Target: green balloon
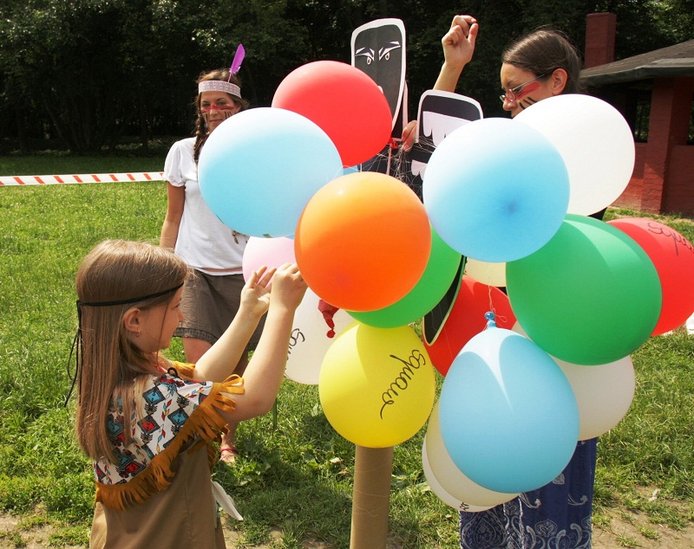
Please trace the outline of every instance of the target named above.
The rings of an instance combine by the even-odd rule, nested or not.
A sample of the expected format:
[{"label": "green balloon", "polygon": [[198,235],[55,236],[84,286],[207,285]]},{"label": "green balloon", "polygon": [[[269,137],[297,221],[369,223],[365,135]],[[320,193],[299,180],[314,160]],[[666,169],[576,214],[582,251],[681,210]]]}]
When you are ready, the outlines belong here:
[{"label": "green balloon", "polygon": [[[429,260],[422,276],[413,289],[405,296],[390,306],[378,310],[362,312],[347,311],[353,318],[367,325],[384,328],[392,328],[406,325],[419,319],[431,310],[443,297],[450,286],[461,262],[462,256],[445,243],[432,227],[432,245]],[[394,268],[394,275],[397,276],[397,270]]]},{"label": "green balloon", "polygon": [[512,308],[522,328],[533,341],[551,355],[571,363],[589,365],[605,364],[629,355],[649,337],[660,315],[662,296],[659,278],[652,261],[636,242],[617,228],[593,218],[569,214],[554,237],[538,251],[524,258],[506,264],[507,288]]}]

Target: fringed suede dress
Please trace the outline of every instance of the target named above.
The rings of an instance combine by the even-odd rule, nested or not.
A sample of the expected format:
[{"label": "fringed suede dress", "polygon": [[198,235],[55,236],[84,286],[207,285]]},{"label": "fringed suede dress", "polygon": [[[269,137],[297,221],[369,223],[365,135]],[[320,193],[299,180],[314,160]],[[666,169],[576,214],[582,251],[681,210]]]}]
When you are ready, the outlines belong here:
[{"label": "fringed suede dress", "polygon": [[227,423],[218,412],[234,410],[235,404],[228,394],[243,394],[243,380],[236,375],[221,383],[194,381],[195,373],[192,365],[173,363],[174,368],[159,375],[141,376],[135,384],[136,405],[131,423],[132,440],[126,447],[123,427],[124,423],[122,412],[112,403],[108,420],[108,427],[118,464],[102,459],[93,464],[96,481],[96,504],[89,547],[99,548],[152,547],[182,548],[195,547],[217,548],[226,547],[212,489],[211,470],[216,460],[216,450],[212,444]]}]

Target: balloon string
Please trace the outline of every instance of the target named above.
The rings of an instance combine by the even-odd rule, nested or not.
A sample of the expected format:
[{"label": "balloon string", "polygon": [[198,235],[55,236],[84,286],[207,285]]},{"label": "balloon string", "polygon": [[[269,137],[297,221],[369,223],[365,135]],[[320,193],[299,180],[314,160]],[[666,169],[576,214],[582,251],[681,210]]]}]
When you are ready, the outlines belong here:
[{"label": "balloon string", "polygon": [[392,146],[389,146],[388,148],[387,163],[386,174],[390,174],[391,172],[391,162],[393,158],[392,151]]},{"label": "balloon string", "polygon": [[436,147],[436,146],[432,138],[421,136],[417,142],[420,148],[432,154]]},{"label": "balloon string", "polygon": [[[497,319],[503,323],[507,321],[508,317],[505,315],[498,313],[494,305],[492,298],[492,293],[494,288],[490,285],[488,285],[488,297],[489,311],[487,314],[492,314],[494,318],[494,326],[496,326]],[[486,313],[484,317],[486,318]]]}]

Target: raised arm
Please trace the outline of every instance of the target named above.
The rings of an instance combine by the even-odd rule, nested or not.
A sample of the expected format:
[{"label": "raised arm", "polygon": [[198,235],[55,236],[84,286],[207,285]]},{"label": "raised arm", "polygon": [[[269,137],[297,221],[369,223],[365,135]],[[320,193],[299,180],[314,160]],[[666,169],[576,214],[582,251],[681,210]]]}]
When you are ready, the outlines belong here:
[{"label": "raised arm", "polygon": [[197,378],[210,381],[222,381],[232,374],[260,320],[267,311],[270,301],[270,295],[269,284],[275,272],[275,269],[268,270],[264,267],[254,273],[241,290],[239,308],[232,321],[217,342],[209,348],[197,362],[195,366],[195,374]]},{"label": "raised arm", "polygon": [[469,15],[457,15],[453,18],[450,29],[441,39],[444,59],[440,72],[433,89],[454,92],[459,78],[464,68],[472,59],[474,52],[479,26],[475,18]]},{"label": "raised arm", "polygon": [[290,335],[295,311],[301,302],[307,287],[303,280],[296,264],[288,264],[279,268],[273,277],[269,308],[262,333],[257,347],[244,374],[244,394],[230,396],[236,403],[236,409],[225,414],[227,421],[236,422],[267,413],[272,407],[284,376]]},{"label": "raised arm", "polygon": [[[443,91],[455,92],[456,86],[463,69],[471,60],[474,53],[475,43],[479,27],[475,18],[469,15],[456,15],[452,21],[451,26],[441,40],[444,56],[444,60],[438,77],[433,89]],[[403,130],[401,139],[403,150],[408,151],[412,148],[417,132],[417,120],[411,120]]]}]

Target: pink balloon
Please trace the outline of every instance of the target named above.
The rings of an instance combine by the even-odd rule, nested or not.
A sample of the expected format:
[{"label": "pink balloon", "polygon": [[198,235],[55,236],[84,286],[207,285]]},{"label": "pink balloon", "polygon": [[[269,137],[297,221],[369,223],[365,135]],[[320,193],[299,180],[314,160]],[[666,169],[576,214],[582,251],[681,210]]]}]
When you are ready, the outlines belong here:
[{"label": "pink balloon", "polygon": [[296,262],[294,251],[294,243],[293,239],[286,237],[264,238],[251,236],[246,246],[242,262],[243,279],[247,281],[255,271],[264,266],[271,268],[278,267],[286,263],[292,263]]}]

